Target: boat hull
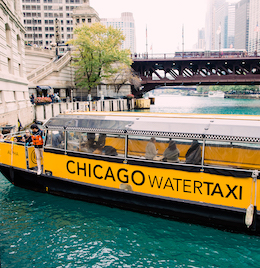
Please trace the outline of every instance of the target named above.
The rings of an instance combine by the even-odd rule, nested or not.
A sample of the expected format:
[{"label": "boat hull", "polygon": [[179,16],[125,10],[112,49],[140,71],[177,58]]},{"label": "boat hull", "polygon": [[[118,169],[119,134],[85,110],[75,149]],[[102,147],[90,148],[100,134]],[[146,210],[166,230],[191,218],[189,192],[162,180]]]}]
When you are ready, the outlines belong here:
[{"label": "boat hull", "polygon": [[247,228],[245,224],[245,218],[246,210],[232,207],[221,206],[186,200],[177,199],[157,196],[100,186],[94,185],[87,183],[79,182],[43,174],[39,176],[33,171],[12,167],[6,165],[0,164],[0,170],[5,177],[13,184],[19,187],[43,193],[47,193],[60,196],[110,206],[162,217],[188,222],[196,223],[217,228],[233,231],[243,232],[255,234],[259,234],[260,226],[260,216],[256,213],[251,227]]}]

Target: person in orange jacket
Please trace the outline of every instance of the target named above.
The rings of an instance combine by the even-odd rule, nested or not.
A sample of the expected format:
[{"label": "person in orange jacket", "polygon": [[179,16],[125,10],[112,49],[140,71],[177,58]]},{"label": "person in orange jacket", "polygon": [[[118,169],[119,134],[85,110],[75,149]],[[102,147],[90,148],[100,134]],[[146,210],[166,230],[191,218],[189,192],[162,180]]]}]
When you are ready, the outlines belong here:
[{"label": "person in orange jacket", "polygon": [[41,160],[43,157],[43,139],[42,132],[36,124],[32,124],[34,125],[31,125],[32,133],[31,137],[33,144],[35,148],[35,152],[36,156],[38,170],[37,173],[37,175],[40,175],[42,173],[41,166]]}]

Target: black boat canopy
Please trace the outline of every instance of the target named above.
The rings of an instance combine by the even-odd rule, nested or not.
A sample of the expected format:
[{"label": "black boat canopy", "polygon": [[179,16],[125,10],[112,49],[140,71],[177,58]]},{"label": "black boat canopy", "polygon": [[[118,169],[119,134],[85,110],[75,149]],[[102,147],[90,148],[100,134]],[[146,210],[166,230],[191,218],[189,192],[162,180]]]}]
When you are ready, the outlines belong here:
[{"label": "black boat canopy", "polygon": [[44,125],[46,129],[59,129],[90,132],[109,133],[123,133],[131,135],[170,137],[197,139],[224,140],[237,141],[260,142],[260,116],[249,116],[219,115],[198,115],[176,114],[163,114],[141,113],[119,113],[97,112],[74,113],[74,112],[59,115],[48,120]]}]

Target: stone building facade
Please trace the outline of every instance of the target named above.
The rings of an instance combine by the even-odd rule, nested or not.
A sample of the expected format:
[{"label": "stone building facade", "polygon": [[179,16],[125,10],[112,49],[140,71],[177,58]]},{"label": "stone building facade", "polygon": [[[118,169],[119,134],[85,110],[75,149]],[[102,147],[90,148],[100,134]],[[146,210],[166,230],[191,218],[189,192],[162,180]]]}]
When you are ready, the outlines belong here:
[{"label": "stone building facade", "polygon": [[0,0],[0,40],[1,38],[0,47],[0,89],[0,126],[10,125],[18,127],[18,118],[23,126],[24,126],[32,122],[34,116],[32,106],[30,102],[28,88],[28,81],[26,77],[26,71],[24,45],[24,39],[25,29],[22,24],[20,4],[20,0]]}]

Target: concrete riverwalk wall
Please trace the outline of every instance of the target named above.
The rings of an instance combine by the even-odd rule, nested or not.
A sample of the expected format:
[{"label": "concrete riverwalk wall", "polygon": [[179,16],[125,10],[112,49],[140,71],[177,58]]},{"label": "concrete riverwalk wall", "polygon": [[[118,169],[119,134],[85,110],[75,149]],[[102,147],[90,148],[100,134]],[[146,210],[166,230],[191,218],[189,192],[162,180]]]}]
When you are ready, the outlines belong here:
[{"label": "concrete riverwalk wall", "polygon": [[48,119],[61,113],[68,111],[125,111],[134,109],[134,99],[129,100],[125,99],[114,99],[110,100],[89,101],[77,102],[61,102],[42,105],[34,105],[34,110],[35,116],[34,114],[35,119],[39,121],[43,121]]}]

